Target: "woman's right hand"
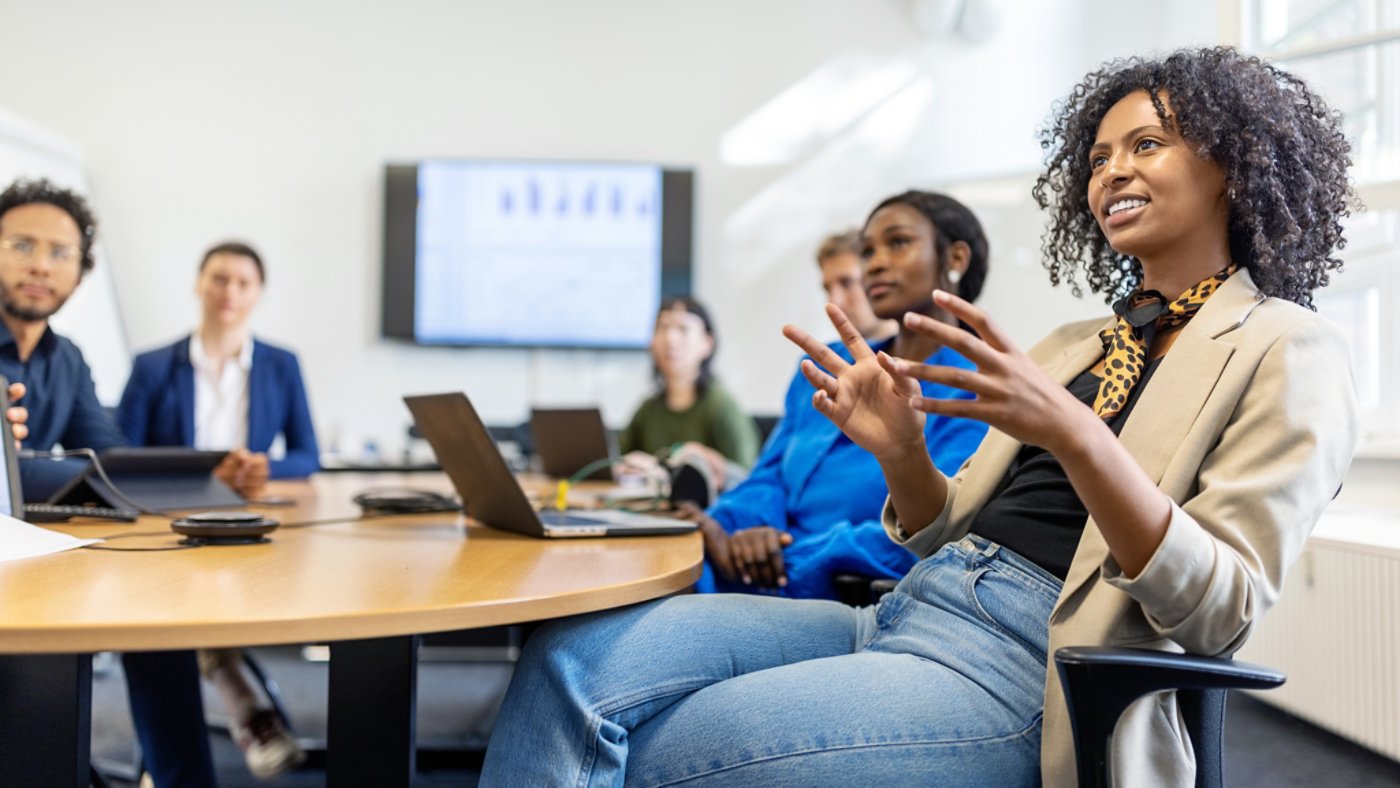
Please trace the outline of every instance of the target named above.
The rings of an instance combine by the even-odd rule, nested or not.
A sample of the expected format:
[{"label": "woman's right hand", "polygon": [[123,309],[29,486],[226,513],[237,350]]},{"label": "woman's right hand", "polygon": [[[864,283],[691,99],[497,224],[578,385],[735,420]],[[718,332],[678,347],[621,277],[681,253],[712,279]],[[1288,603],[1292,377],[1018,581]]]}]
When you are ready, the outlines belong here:
[{"label": "woman's right hand", "polygon": [[764,589],[778,589],[787,585],[783,548],[792,544],[793,538],[790,533],[768,526],[758,526],[736,531],[730,536],[728,550],[734,567],[744,585],[755,585]]},{"label": "woman's right hand", "polygon": [[632,451],[624,455],[614,464],[612,469],[614,478],[621,482],[628,478],[643,480],[649,483],[656,484],[669,480],[669,475],[655,456],[643,451]]},{"label": "woman's right hand", "polygon": [[730,582],[739,582],[740,573],[734,562],[735,556],[731,548],[730,536],[717,521],[707,515],[702,509],[692,502],[684,501],[677,506],[674,517],[696,523],[703,537],[705,555],[713,568],[721,577]]},{"label": "woman's right hand", "polygon": [[801,329],[787,324],[783,329],[784,335],[812,357],[802,362],[802,372],[817,390],[813,397],[813,406],[826,416],[854,442],[882,461],[897,458],[910,452],[925,453],[924,414],[910,407],[910,398],[920,396],[919,384],[907,377],[894,375],[893,362],[887,354],[874,352],[838,306],[827,304],[827,315],[854,359],[854,363],[847,362],[825,345]]}]

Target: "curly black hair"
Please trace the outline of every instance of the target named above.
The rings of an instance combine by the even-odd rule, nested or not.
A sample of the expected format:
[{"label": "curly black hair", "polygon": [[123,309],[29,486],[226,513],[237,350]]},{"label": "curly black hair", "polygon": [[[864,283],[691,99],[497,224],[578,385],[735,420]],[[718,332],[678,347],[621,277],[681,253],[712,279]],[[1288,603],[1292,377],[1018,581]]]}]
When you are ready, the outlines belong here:
[{"label": "curly black hair", "polygon": [[26,205],[39,203],[51,205],[65,211],[78,226],[81,236],[81,271],[85,274],[93,269],[95,262],[92,253],[92,247],[96,237],[97,225],[96,217],[82,196],[70,190],[61,188],[46,179],[18,179],[0,194],[0,219],[12,209]]},{"label": "curly black hair", "polygon": [[[1340,128],[1340,116],[1300,79],[1271,64],[1226,47],[1179,50],[1159,59],[1135,58],[1111,61],[1085,77],[1055,109],[1039,135],[1047,166],[1031,192],[1042,209],[1050,209],[1050,218],[1042,244],[1045,265],[1055,286],[1066,280],[1076,296],[1082,294],[1076,271],[1082,267],[1090,291],[1103,294],[1110,303],[1134,290],[1143,278],[1140,262],[1111,249],[1089,208],[1087,192],[1091,171],[1090,154],[1102,117],[1123,97],[1139,90],[1149,93],[1164,128],[1172,128],[1223,168],[1231,195],[1228,234],[1232,261],[1247,269],[1262,292],[1311,308],[1313,291],[1329,283],[1329,272],[1343,265],[1334,253],[1344,247],[1341,221],[1356,203],[1349,177],[1350,147]],[[1172,104],[1169,118],[1164,98]]]}]

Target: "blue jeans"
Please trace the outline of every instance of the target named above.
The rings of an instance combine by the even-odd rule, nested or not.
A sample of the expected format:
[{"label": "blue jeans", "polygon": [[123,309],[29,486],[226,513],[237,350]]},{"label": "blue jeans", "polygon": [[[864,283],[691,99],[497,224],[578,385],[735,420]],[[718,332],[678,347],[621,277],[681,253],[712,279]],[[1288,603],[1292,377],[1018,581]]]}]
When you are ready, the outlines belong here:
[{"label": "blue jeans", "polygon": [[743,595],[683,596],[553,623],[538,630],[526,645],[495,727],[483,770],[481,785],[716,785],[937,784],[1001,786],[1037,784],[1049,617],[1061,585],[1055,577],[1006,549],[971,536],[923,560],[876,607],[855,609],[830,601],[776,599]]}]

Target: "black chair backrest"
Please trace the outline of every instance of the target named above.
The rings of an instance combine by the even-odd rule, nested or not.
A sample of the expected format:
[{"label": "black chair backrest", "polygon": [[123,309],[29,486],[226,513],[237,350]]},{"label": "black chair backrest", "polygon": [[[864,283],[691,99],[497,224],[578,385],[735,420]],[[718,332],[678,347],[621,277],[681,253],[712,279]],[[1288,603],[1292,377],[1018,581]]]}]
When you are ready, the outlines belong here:
[{"label": "black chair backrest", "polygon": [[764,415],[755,415],[753,418],[760,435],[760,442],[765,443],[773,430],[781,418],[780,416]]}]

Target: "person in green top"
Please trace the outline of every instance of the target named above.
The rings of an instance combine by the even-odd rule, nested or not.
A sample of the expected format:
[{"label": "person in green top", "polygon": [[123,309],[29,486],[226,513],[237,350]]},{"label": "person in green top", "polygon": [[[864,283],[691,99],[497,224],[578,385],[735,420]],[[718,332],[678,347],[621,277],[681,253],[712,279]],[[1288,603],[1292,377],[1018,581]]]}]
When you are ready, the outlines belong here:
[{"label": "person in green top", "polygon": [[655,456],[662,452],[673,458],[688,454],[701,456],[710,471],[716,489],[724,489],[740,482],[756,459],[760,441],[755,422],[714,378],[710,367],[718,344],[708,311],[693,298],[673,297],[664,300],[659,311],[650,348],[659,391],[644,401],[618,439],[625,465],[641,471],[655,466]]}]

